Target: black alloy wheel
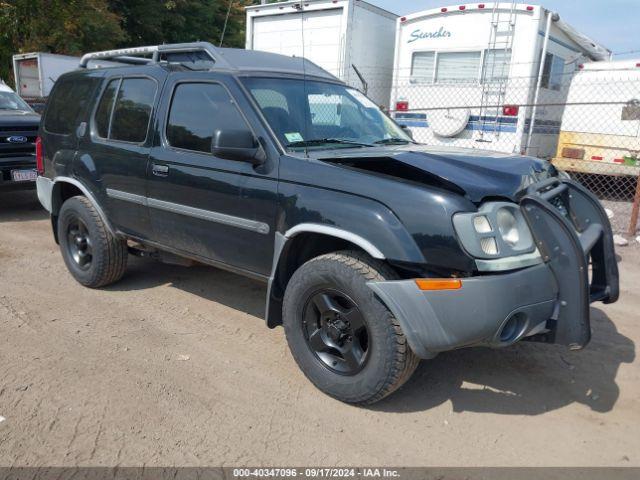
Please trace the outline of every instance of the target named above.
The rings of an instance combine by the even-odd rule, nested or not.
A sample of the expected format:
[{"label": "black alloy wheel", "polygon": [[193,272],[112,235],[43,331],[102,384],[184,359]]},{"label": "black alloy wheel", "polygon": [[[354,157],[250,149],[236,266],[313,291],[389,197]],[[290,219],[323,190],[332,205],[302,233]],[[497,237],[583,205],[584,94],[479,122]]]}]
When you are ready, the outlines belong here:
[{"label": "black alloy wheel", "polygon": [[76,216],[70,220],[67,226],[67,247],[69,256],[74,260],[80,269],[87,270],[91,267],[91,263],[93,259],[93,249],[91,239],[86,225],[80,217]]},{"label": "black alloy wheel", "polygon": [[312,294],[307,302],[302,319],[305,337],[307,344],[318,360],[327,368],[333,372],[345,375],[353,375],[362,370],[368,358],[369,334],[365,320],[360,310],[354,301],[346,294],[334,289],[322,289]]}]

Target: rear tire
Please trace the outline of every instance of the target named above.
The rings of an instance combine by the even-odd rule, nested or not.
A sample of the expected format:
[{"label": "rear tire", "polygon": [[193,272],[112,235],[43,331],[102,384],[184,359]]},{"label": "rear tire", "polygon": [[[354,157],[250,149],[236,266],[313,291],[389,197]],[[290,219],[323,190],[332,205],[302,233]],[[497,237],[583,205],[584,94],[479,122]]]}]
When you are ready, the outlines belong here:
[{"label": "rear tire", "polygon": [[419,358],[412,352],[397,320],[366,284],[370,281],[382,281],[396,278],[394,272],[384,264],[356,251],[344,251],[320,256],[308,261],[295,272],[289,282],[284,295],[283,320],[287,342],[294,358],[303,372],[318,389],[343,402],[365,405],[375,403],[401,387],[410,377],[419,363]]},{"label": "rear tire", "polygon": [[126,242],[110,233],[97,211],[90,201],[85,196],[76,196],[64,201],[59,214],[57,225],[59,243],[63,258],[69,271],[76,280],[83,285],[92,288],[102,287],[120,280],[126,270],[128,253]]}]

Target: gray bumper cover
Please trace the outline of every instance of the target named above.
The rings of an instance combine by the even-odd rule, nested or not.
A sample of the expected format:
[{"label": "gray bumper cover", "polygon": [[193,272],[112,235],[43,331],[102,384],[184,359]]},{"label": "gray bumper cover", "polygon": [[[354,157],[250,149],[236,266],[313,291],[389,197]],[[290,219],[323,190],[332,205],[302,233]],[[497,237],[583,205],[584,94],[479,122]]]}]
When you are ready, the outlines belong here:
[{"label": "gray bumper cover", "polygon": [[[554,276],[546,263],[511,273],[467,278],[462,279],[462,288],[455,290],[421,291],[413,280],[371,282],[367,285],[378,295],[399,321],[413,351],[421,358],[432,358],[439,352],[472,345],[504,346],[543,329],[548,319],[553,316],[559,289]],[[518,316],[518,326],[513,337],[506,341],[500,338],[500,332],[508,320]]]}]

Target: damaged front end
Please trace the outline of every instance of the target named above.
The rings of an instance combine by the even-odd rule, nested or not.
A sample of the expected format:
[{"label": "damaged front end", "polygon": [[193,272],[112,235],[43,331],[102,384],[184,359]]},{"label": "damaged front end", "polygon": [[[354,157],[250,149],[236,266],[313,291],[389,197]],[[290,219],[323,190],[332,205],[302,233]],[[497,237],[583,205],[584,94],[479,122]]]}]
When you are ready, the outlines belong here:
[{"label": "damaged front end", "polygon": [[528,223],[542,257],[555,276],[558,286],[558,296],[553,316],[547,322],[547,332],[534,336],[532,340],[562,344],[574,349],[581,348],[589,342],[591,334],[589,308],[591,302],[600,301],[607,303],[614,303],[619,297],[619,278],[611,227],[606,213],[597,198],[582,186],[572,181],[553,178],[529,187],[520,202],[521,209]]},{"label": "damaged front end", "polygon": [[[607,215],[596,197],[574,181],[553,177],[532,185],[520,192],[517,203],[507,205],[527,225],[520,229],[530,231],[530,237],[522,237],[507,250],[514,256],[489,260],[476,259],[477,265],[494,266],[469,277],[459,278],[455,289],[425,289],[423,279],[370,282],[369,286],[394,314],[400,323],[412,349],[420,358],[431,358],[439,352],[469,346],[502,347],[524,339],[565,345],[572,349],[582,348],[589,342],[591,334],[589,304],[594,301],[615,302],[619,294],[619,281],[611,228]],[[506,206],[494,203],[489,210],[481,208],[477,212],[465,213],[459,220],[472,222],[479,216],[488,222],[486,232],[478,235],[478,244],[491,235],[497,239],[497,257],[508,248],[497,234],[495,212]],[[464,241],[467,251],[475,247]],[[457,228],[457,234],[464,233],[464,229]],[[514,263],[514,259],[527,260]]]}]

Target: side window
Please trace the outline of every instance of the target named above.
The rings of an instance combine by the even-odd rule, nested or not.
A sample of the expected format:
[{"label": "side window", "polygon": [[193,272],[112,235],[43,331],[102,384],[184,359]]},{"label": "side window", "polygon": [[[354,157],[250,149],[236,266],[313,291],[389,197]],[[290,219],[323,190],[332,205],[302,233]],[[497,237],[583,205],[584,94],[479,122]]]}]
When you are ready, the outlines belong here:
[{"label": "side window", "polygon": [[548,53],[545,56],[543,70],[543,75],[541,81],[541,87],[554,90],[559,90],[562,86],[564,72],[565,62],[561,57]]},{"label": "side window", "polygon": [[109,138],[115,140],[138,143],[145,142],[156,89],[156,83],[150,79],[140,78],[124,78],[121,84],[115,102]]},{"label": "side window", "polygon": [[468,82],[477,80],[480,66],[481,51],[474,51],[470,52],[438,52],[436,75],[436,82]]},{"label": "side window", "polygon": [[485,82],[498,82],[507,80],[511,58],[511,49],[493,49],[485,51],[483,67],[483,78]]},{"label": "side window", "polygon": [[412,56],[411,75],[410,79],[411,83],[432,83],[433,81],[435,58],[435,52],[432,51],[428,52],[414,52]]},{"label": "side window", "polygon": [[81,117],[85,111],[94,90],[100,80],[99,78],[89,77],[81,77],[73,76],[60,79],[56,82],[54,90],[49,98],[47,110],[44,122],[44,129],[50,133],[67,135],[73,133],[77,127]]},{"label": "side window", "polygon": [[99,136],[103,138],[108,138],[109,134],[109,124],[113,107],[113,102],[121,79],[115,79],[110,81],[102,96],[95,115],[96,130]]},{"label": "side window", "polygon": [[218,130],[227,129],[232,130],[236,129],[243,130],[247,128],[246,122],[241,115],[232,99],[224,88],[220,84],[197,83],[182,83],[177,86],[174,92],[169,114],[166,131],[166,136],[170,146],[195,151],[210,153],[213,134]]}]

